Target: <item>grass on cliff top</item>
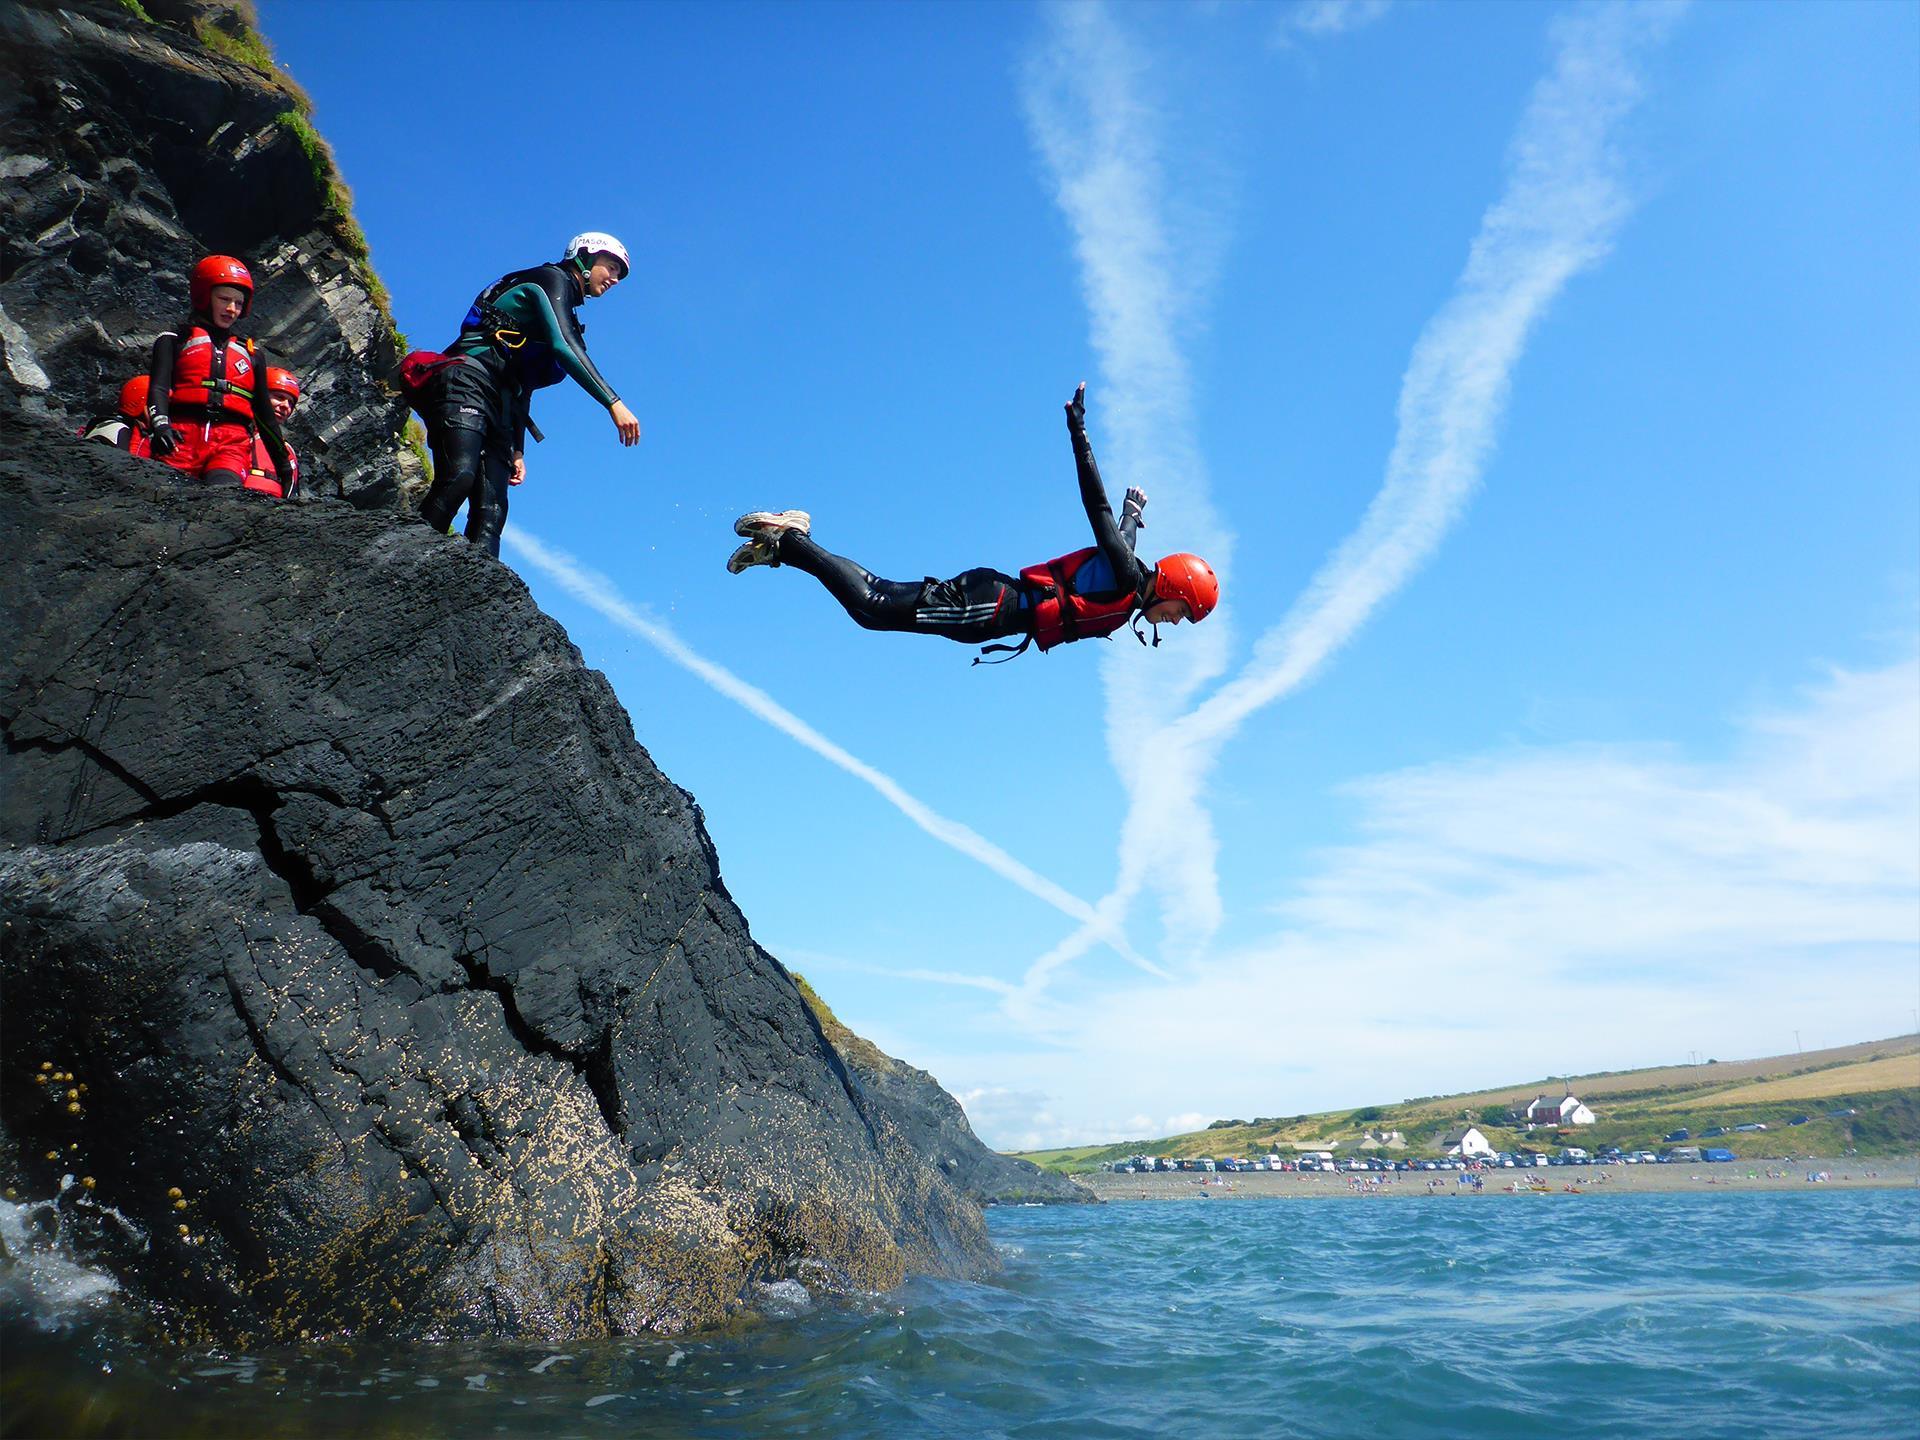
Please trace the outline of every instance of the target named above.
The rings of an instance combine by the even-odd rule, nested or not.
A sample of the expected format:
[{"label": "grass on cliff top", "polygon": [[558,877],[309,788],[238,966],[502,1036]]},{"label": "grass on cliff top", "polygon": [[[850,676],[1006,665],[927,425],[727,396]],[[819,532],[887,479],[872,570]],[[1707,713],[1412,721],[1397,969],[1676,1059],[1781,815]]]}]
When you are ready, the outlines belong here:
[{"label": "grass on cliff top", "polygon": [[[351,191],[341,176],[329,145],[312,124],[313,105],[310,97],[278,62],[260,30],[255,0],[230,0],[230,8],[217,17],[198,16],[193,23],[193,35],[208,49],[263,76],[290,99],[290,106],[276,121],[295,141],[306,157],[323,200],[323,212],[330,231],[351,258],[397,348],[404,349],[404,340],[393,319],[390,294],[372,266],[366,236],[354,216]],[[136,0],[121,0],[132,11],[148,19]]]},{"label": "grass on cliff top", "polygon": [[[1706,1128],[1759,1122],[1769,1129],[1713,1138],[1748,1159],[1794,1154],[1896,1154],[1920,1150],[1920,1035],[1814,1053],[1572,1078],[1570,1087],[1600,1115],[1598,1123],[1557,1132],[1544,1126],[1528,1133],[1513,1110],[1540,1092],[1558,1094],[1557,1081],[1308,1115],[1220,1121],[1204,1130],[1158,1139],[1021,1152],[1023,1159],[1069,1174],[1097,1169],[1100,1163],[1140,1154],[1180,1157],[1286,1155],[1319,1143],[1337,1152],[1419,1157],[1436,1155],[1445,1131],[1475,1124],[1496,1149],[1618,1146],[1658,1149],[1664,1134],[1683,1125],[1697,1136]],[[1365,1133],[1402,1132],[1407,1148],[1367,1152],[1357,1145]],[[1807,1124],[1787,1124],[1804,1114]]]},{"label": "grass on cliff top", "polygon": [[[312,114],[312,100],[277,61],[258,27],[258,15],[254,0],[228,0],[228,9],[216,17],[200,15],[193,20],[192,33],[207,49],[259,73],[288,95],[301,114]],[[123,0],[129,9],[148,19],[134,0]]]},{"label": "grass on cliff top", "polygon": [[845,1058],[867,1069],[888,1074],[898,1068],[896,1062],[876,1046],[851,1031],[837,1016],[800,973],[788,971],[802,998],[808,1006],[829,1042]]},{"label": "grass on cliff top", "polygon": [[121,5],[125,10],[136,18],[150,25],[156,23],[153,18],[145,9],[139,0],[118,0]]}]

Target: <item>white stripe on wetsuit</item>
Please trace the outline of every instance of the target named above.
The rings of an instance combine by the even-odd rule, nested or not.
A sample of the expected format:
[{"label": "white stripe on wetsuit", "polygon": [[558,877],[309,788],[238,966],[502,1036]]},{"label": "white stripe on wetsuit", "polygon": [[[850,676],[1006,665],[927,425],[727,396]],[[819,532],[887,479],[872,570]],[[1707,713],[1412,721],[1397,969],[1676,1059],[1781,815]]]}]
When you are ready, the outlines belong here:
[{"label": "white stripe on wetsuit", "polygon": [[988,619],[1001,608],[1001,601],[996,599],[965,606],[930,606],[919,609],[915,615],[915,624],[959,624]]}]

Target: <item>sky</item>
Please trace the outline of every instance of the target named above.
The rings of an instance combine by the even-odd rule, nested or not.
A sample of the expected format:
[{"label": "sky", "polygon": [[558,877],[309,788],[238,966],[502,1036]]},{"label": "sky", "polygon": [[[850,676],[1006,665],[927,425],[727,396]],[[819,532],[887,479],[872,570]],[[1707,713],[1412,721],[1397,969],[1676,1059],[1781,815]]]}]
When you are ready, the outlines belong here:
[{"label": "sky", "polygon": [[[582,311],[595,360],[644,426],[634,450],[577,387],[546,390],[502,555],[618,692],[653,760],[696,797],[754,937],[883,1050],[933,1072],[998,1148],[1087,1143],[1629,1066],[1807,1050],[1920,1029],[1920,266],[1920,6],[1878,4],[771,4],[544,4],[262,0],[263,30],[315,104],[410,343],[441,348],[478,290],[594,228],[622,236],[635,273]],[[986,668],[952,641],[859,630],[811,578],[790,568],[724,572],[741,512],[806,508],[818,542],[892,579],[1020,567],[1089,544],[1061,408],[1081,380],[1106,483],[1148,491],[1143,553],[1201,552],[1222,575],[1220,610],[1144,648],[1125,633]]]}]

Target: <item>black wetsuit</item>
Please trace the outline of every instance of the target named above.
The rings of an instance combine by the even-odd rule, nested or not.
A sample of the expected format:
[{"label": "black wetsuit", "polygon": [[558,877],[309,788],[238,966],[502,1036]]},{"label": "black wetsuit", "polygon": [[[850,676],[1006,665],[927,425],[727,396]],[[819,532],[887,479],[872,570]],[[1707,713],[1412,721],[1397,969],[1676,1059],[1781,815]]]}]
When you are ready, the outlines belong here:
[{"label": "black wetsuit", "polygon": [[476,298],[448,355],[460,358],[435,376],[423,410],[436,478],[420,509],[424,521],[437,530],[446,531],[462,501],[468,504],[467,539],[497,555],[508,508],[508,493],[514,458],[523,454],[533,392],[570,376],[609,410],[619,399],[589,358],[576,308],[585,297],[575,264],[566,262],[538,266],[506,275]]},{"label": "black wetsuit", "polygon": [[[902,582],[878,578],[854,562],[823,549],[808,536],[788,529],[779,533],[777,558],[819,579],[859,625],[870,630],[927,633],[971,644],[1034,632],[1033,592],[1022,579],[988,568],[971,569],[949,579]],[[1137,605],[1143,605],[1155,572],[1133,554],[1140,514],[1130,505],[1116,522],[1076,405],[1068,406],[1068,416],[1082,498],[1103,564],[1091,561],[1080,574],[1089,588],[1075,588],[1089,600],[1110,600],[1131,592]]]}]

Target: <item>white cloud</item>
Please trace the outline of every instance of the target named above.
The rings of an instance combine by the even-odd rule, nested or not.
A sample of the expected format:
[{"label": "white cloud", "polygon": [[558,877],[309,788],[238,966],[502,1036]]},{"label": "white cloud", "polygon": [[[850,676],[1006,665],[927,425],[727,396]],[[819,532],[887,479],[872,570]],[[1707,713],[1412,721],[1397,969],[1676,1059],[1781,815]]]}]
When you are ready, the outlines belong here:
[{"label": "white cloud", "polygon": [[[1509,151],[1506,189],[1485,216],[1454,294],[1417,340],[1401,390],[1398,431],[1381,488],[1360,525],[1323,567],[1285,618],[1261,637],[1243,671],[1186,714],[1142,735],[1142,719],[1158,712],[1135,703],[1130,687],[1109,685],[1110,726],[1124,723],[1134,736],[1133,762],[1121,768],[1132,802],[1121,833],[1115,887],[1098,905],[1104,924],[1120,924],[1143,888],[1159,893],[1166,932],[1204,946],[1222,916],[1214,863],[1216,843],[1203,792],[1222,749],[1251,715],[1306,683],[1431,556],[1480,482],[1516,364],[1531,330],[1571,277],[1603,258],[1629,206],[1614,150],[1616,130],[1640,94],[1637,53],[1665,33],[1675,7],[1613,5],[1556,25],[1554,64],[1537,86]],[[1093,931],[1084,928],[1040,958],[1027,974],[1023,1003],[1030,1009],[1058,970],[1093,943]],[[1077,221],[1084,265],[1095,266],[1102,230],[1092,219]],[[1170,865],[1150,838],[1168,832],[1192,838]]]},{"label": "white cloud", "polygon": [[1282,13],[1275,35],[1276,43],[1288,46],[1300,35],[1320,37],[1346,33],[1369,25],[1380,19],[1389,8],[1389,0],[1299,0]]},{"label": "white cloud", "polygon": [[1920,988],[1920,659],[1875,669],[1833,672],[1791,706],[1744,719],[1725,759],[1691,760],[1672,747],[1590,744],[1505,750],[1368,778],[1345,788],[1361,809],[1355,841],[1322,852],[1309,876],[1273,902],[1280,927],[1268,938],[1194,967],[1176,983],[1093,987],[1045,1013],[1063,1023],[1046,1034],[1050,1050],[1014,1061],[1042,1097],[1047,1121],[1000,1112],[1009,1134],[1047,1133],[1049,1145],[1141,1136],[1137,1120],[1177,1096],[1212,1118],[1354,1106],[1562,1073],[1676,1061],[1695,1049],[1729,1058],[1784,1052],[1798,1029],[1808,1049],[1906,1031]]}]

